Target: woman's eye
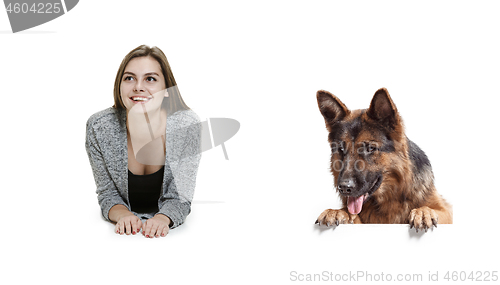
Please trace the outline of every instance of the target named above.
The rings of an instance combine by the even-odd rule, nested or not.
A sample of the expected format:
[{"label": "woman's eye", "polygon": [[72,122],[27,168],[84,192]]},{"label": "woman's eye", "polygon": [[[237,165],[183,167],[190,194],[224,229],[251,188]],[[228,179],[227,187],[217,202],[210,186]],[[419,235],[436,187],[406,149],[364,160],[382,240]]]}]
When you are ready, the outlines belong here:
[{"label": "woman's eye", "polygon": [[150,82],[158,81],[153,77],[147,77],[146,80]]},{"label": "woman's eye", "polygon": [[129,81],[133,80],[133,77],[131,76],[127,76],[122,80]]}]

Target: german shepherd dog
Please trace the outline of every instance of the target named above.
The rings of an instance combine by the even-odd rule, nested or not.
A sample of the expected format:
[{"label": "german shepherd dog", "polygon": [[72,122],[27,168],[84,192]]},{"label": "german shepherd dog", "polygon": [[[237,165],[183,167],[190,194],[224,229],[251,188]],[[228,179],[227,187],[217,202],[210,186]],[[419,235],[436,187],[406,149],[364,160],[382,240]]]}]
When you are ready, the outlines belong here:
[{"label": "german shepherd dog", "polygon": [[403,122],[386,88],[380,88],[375,94],[368,109],[350,111],[335,95],[323,90],[317,91],[317,99],[320,111],[324,118],[329,133],[328,138],[331,148],[331,170],[336,188],[340,195],[343,206],[340,210],[328,209],[322,212],[315,222],[320,225],[328,225],[350,223],[363,223],[408,224],[417,231],[422,230],[426,231],[439,223],[446,224],[452,223],[452,207],[438,194],[433,181],[434,177],[429,160],[423,151],[405,135]]}]

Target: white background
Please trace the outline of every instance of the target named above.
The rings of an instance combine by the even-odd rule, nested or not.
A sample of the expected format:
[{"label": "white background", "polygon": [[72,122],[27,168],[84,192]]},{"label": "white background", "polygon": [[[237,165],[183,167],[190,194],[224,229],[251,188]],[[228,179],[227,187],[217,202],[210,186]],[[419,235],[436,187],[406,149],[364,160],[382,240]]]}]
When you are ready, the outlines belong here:
[{"label": "white background", "polygon": [[[499,4],[487,1],[363,1],[282,1],[250,1],[244,4],[234,1],[147,1],[88,1],[82,1],[68,14],[29,30],[12,35],[6,12],[0,12],[1,141],[2,159],[0,209],[3,220],[0,246],[4,263],[0,270],[2,278],[12,284],[88,284],[92,281],[122,283],[177,284],[279,284],[291,282],[292,274],[344,274],[360,271],[376,274],[422,274],[424,282],[430,273],[438,272],[441,281],[447,271],[500,271],[497,223],[498,215],[498,105],[500,69]],[[162,48],[168,58],[184,100],[204,120],[211,117],[234,118],[242,124],[239,132],[225,144],[230,159],[225,161],[221,146],[203,153],[191,214],[184,225],[171,231],[168,237],[150,240],[139,236],[119,236],[100,216],[92,173],[84,147],[86,119],[93,113],[113,105],[112,92],[115,74],[124,55],[142,43]],[[318,110],[315,95],[320,88],[336,94],[350,109],[367,108],[376,89],[387,87],[405,121],[408,136],[426,152],[433,165],[438,190],[454,207],[454,225],[442,225],[428,234],[416,234],[405,225],[345,225],[332,230],[313,225],[316,218],[325,209],[340,206],[328,168],[329,150],[324,122]]]}]

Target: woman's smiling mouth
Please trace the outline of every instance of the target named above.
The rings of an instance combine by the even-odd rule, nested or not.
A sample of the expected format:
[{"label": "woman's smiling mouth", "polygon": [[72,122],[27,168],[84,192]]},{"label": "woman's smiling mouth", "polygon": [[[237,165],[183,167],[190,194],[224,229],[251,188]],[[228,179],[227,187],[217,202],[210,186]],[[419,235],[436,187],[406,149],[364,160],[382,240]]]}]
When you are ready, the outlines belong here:
[{"label": "woman's smiling mouth", "polygon": [[133,104],[141,103],[145,103],[152,99],[152,96],[148,97],[144,96],[133,96],[128,98],[133,102],[135,103]]}]

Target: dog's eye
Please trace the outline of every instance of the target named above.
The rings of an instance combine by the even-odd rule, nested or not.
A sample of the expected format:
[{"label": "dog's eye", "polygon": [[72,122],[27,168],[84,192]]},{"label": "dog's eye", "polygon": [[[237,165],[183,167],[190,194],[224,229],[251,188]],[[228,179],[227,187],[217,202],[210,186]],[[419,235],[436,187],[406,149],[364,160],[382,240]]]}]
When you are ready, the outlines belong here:
[{"label": "dog's eye", "polygon": [[377,149],[376,145],[369,143],[367,144],[365,144],[365,149],[366,153],[369,153],[370,154],[377,150]]},{"label": "dog's eye", "polygon": [[334,142],[331,144],[332,152],[335,153],[343,154],[345,151],[344,147],[342,142]]}]

